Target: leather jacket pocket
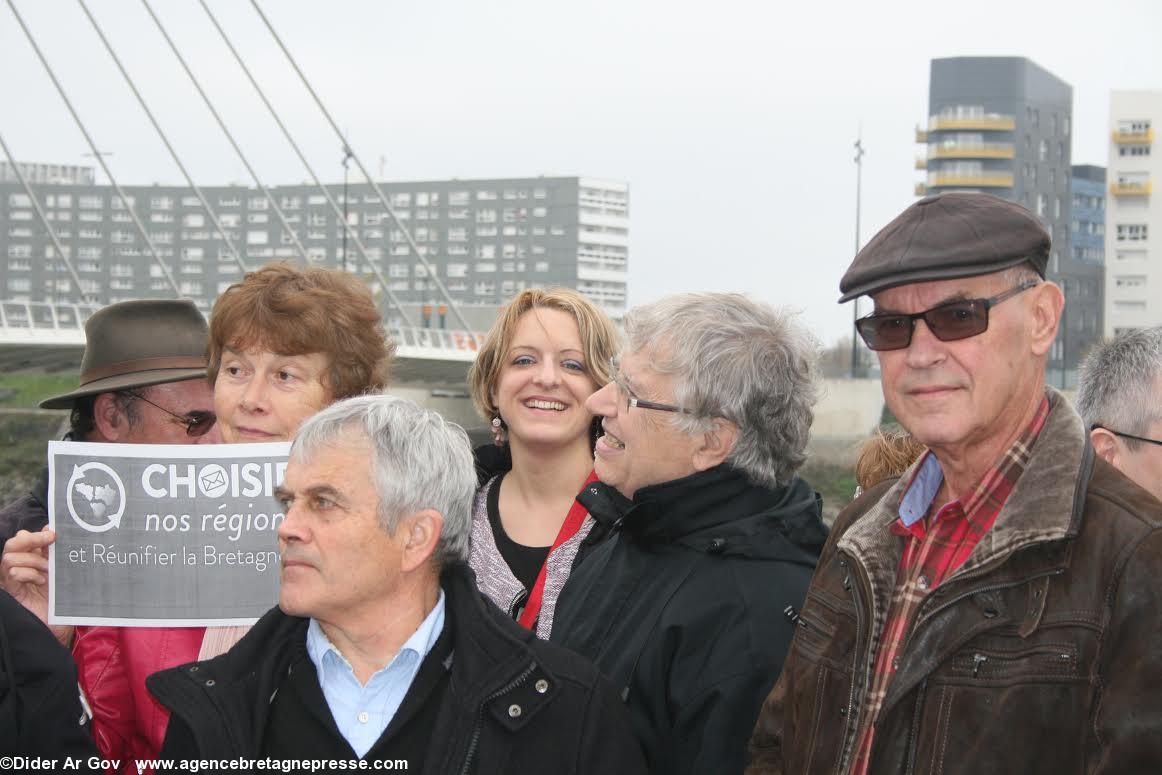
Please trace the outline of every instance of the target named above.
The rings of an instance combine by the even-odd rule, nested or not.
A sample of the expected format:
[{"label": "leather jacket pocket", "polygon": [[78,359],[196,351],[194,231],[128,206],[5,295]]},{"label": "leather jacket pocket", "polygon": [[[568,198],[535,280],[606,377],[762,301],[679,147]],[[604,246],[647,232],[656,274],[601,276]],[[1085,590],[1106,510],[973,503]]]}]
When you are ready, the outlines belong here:
[{"label": "leather jacket pocket", "polygon": [[967,677],[983,684],[1000,684],[1037,679],[1070,678],[1078,676],[1078,650],[1076,644],[1064,643],[1038,643],[1034,644],[1019,644],[1011,648],[999,648],[995,646],[966,649],[953,657],[950,667],[950,676]]}]

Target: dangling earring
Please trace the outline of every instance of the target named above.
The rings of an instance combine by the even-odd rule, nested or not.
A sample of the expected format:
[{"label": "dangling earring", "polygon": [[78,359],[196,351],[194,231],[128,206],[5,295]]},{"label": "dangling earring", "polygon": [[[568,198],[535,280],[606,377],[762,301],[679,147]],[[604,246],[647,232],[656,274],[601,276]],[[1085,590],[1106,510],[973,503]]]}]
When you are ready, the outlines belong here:
[{"label": "dangling earring", "polygon": [[505,425],[498,414],[491,421],[491,431],[493,438],[494,444],[499,447],[505,446],[506,438]]}]

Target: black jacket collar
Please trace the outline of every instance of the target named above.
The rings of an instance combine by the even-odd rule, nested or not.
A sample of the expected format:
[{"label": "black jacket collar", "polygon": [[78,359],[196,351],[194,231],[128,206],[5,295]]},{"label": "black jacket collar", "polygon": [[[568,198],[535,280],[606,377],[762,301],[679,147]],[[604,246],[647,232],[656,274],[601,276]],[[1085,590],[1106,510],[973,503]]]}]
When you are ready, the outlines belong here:
[{"label": "black jacket collar", "polygon": [[821,498],[806,482],[796,476],[787,486],[772,489],[752,484],[744,473],[728,464],[722,465],[673,481],[641,488],[631,501],[603,482],[591,485],[577,497],[598,521],[618,529],[631,540],[644,545],[677,544],[703,552],[802,562],[813,565],[826,539],[827,531],[821,520]]}]

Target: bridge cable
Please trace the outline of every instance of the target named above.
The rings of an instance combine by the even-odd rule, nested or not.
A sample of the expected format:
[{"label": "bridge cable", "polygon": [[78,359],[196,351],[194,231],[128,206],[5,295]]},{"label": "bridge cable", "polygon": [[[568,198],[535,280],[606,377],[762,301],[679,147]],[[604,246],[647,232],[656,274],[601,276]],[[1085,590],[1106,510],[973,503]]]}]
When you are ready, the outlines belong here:
[{"label": "bridge cable", "polygon": [[[357,231],[346,221],[339,206],[306,158],[283,121],[213,13],[204,0],[198,0],[213,25],[217,30],[225,43],[300,161],[323,194],[326,198],[338,222],[342,223],[359,253],[375,275],[407,326],[413,325],[400,300],[391,289],[380,268],[370,259]],[[349,150],[345,140],[344,149]]]},{"label": "bridge cable", "polygon": [[307,252],[269,189],[264,185],[226,125],[184,58],[169,35],[165,27],[154,11],[148,0],[141,1],[177,59],[197,90],[225,136],[249,173],[257,186],[263,193],[270,205],[274,210],[285,231],[289,235],[302,258],[309,266],[311,262]]},{"label": "bridge cable", "polygon": [[19,13],[12,0],[5,0],[25,34],[38,58],[42,64],[88,144],[97,161],[117,193],[121,204],[127,211],[146,244],[151,254],[176,294],[180,298],[182,293],[169,268],[162,259],[134,209],[130,200],[117,182],[94,141],[77,113],[58,79],[36,42],[35,38]]},{"label": "bridge cable", "polygon": [[95,302],[97,296],[86,293],[82,285],[79,276],[69,256],[65,251],[55,231],[39,203],[36,195],[24,175],[4,139],[0,135],[0,144],[9,162],[28,196],[37,215],[43,225],[57,252],[63,260],[78,290],[82,303]]},{"label": "bridge cable", "polygon": [[203,192],[195,183],[138,89],[84,0],[76,0],[79,4],[137,100],[185,179],[198,198],[230,252],[241,271],[246,272],[249,268],[220,222]]},{"label": "bridge cable", "polygon": [[298,65],[256,0],[250,0],[252,5],[306,88],[335,133],[348,149],[361,172],[370,184],[393,221],[402,232],[408,244],[444,297],[449,307],[461,325],[464,331],[471,332],[472,330],[445,286],[415,242],[408,227],[403,223],[389,202],[378,183],[371,176],[358,155],[346,145],[345,137]]}]

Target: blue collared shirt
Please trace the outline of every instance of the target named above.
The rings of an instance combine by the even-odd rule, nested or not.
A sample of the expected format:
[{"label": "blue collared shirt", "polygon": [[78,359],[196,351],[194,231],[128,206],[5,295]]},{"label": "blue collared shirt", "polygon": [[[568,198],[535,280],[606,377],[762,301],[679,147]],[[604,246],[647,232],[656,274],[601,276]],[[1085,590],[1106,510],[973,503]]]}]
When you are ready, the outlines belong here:
[{"label": "blue collared shirt", "polygon": [[306,640],[307,652],[316,669],[320,686],[339,731],[360,758],[364,757],[393,719],[416,676],[423,660],[432,649],[443,630],[445,615],[445,596],[441,588],[436,604],[418,628],[403,645],[389,664],[372,675],[365,685],[360,685],[349,662],[330,641],[316,620],[310,619]]},{"label": "blue collared shirt", "polygon": [[924,453],[925,457],[916,471],[912,480],[902,498],[899,509],[899,519],[906,527],[910,527],[926,515],[943,482],[943,472],[935,455],[929,451]]}]

